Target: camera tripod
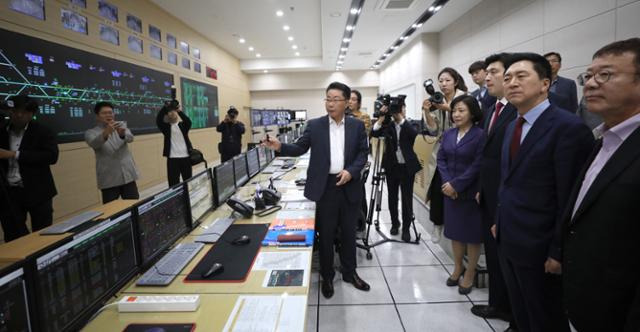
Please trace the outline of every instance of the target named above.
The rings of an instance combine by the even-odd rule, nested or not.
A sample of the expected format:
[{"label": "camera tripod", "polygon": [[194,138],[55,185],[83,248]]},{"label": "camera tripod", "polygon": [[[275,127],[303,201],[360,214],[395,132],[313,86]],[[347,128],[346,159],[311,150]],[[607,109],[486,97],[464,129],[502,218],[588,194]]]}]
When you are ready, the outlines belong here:
[{"label": "camera tripod", "polygon": [[[385,151],[384,147],[385,137],[380,137],[377,141],[373,156],[374,160],[372,172],[372,177],[371,190],[369,202],[369,206],[365,220],[366,224],[366,232],[361,244],[357,244],[357,247],[366,251],[366,259],[371,260],[372,258],[371,249],[384,243],[391,242],[415,244],[419,244],[421,236],[415,225],[415,215],[412,216],[411,224],[416,240],[407,242],[390,238],[381,231],[379,218],[382,205],[382,199],[383,189],[386,178],[386,174],[384,169],[381,164]],[[374,225],[377,233],[383,238],[375,243],[369,243],[369,237],[372,225]]]}]

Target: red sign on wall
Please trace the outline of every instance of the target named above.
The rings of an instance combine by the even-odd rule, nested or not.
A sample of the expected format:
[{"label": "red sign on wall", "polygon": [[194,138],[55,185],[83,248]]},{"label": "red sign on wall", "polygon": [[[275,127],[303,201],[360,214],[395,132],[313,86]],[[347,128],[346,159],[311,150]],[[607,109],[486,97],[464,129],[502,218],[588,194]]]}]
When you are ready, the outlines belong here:
[{"label": "red sign on wall", "polygon": [[207,77],[212,79],[217,80],[217,70],[216,70],[212,68],[207,66],[206,69],[206,75]]}]

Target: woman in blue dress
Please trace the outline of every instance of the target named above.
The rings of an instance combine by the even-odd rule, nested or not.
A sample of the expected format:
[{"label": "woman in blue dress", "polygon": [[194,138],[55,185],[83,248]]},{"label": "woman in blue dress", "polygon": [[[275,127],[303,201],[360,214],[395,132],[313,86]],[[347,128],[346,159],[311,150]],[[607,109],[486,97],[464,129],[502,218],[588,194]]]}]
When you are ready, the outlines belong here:
[{"label": "woman in blue dress", "polygon": [[[447,282],[448,287],[459,286],[459,294],[467,294],[471,292],[482,241],[481,212],[475,197],[478,190],[479,169],[484,141],[483,130],[477,126],[482,117],[482,112],[476,99],[468,95],[463,95],[455,98],[451,103],[451,118],[456,127],[444,132],[441,145],[438,152],[437,165],[443,184],[441,189],[444,196],[444,236],[451,240],[454,256],[455,268]],[[463,258],[466,251],[468,258],[468,264],[465,271],[463,263]],[[464,272],[463,279],[459,280]]]}]

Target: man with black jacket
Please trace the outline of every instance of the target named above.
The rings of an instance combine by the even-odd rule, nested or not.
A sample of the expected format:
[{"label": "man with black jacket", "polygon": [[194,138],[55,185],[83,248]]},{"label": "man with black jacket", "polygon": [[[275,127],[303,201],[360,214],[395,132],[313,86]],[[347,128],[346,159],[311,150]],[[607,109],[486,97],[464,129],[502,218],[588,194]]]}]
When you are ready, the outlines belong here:
[{"label": "man with black jacket", "polygon": [[30,216],[33,232],[52,225],[52,199],[57,193],[50,166],[57,162],[59,153],[55,135],[52,131],[33,119],[39,108],[37,101],[25,95],[17,95],[9,98],[7,104],[10,109],[10,119],[8,124],[0,128],[0,201],[0,219],[3,228],[5,243],[29,233],[26,224],[27,212]]},{"label": "man with black jacket", "polygon": [[167,172],[169,187],[173,186],[180,183],[180,175],[184,181],[192,177],[192,166],[190,162],[189,153],[193,148],[189,138],[188,133],[191,127],[191,121],[188,116],[184,113],[178,104],[169,102],[158,112],[156,119],[156,124],[164,136],[163,156],[167,157]]},{"label": "man with black jacket", "polygon": [[245,128],[243,123],[237,120],[238,111],[235,107],[231,106],[227,113],[223,122],[219,123],[216,129],[222,134],[221,141],[218,146],[218,149],[221,156],[221,162],[223,163],[241,153],[241,138],[245,131]]},{"label": "man with black jacket", "polygon": [[[415,175],[421,168],[413,148],[417,132],[415,128],[405,119],[405,108],[404,101],[402,99],[401,112],[388,112],[387,107],[383,106],[380,111],[387,115],[380,116],[373,127],[372,137],[385,137],[385,151],[382,161],[387,180],[389,209],[392,222],[391,235],[397,235],[400,224],[398,217],[398,190],[400,186],[402,197],[402,240],[408,243],[411,239],[410,228],[413,217],[413,186]],[[387,124],[383,124],[385,116],[391,116],[392,120]]]}]

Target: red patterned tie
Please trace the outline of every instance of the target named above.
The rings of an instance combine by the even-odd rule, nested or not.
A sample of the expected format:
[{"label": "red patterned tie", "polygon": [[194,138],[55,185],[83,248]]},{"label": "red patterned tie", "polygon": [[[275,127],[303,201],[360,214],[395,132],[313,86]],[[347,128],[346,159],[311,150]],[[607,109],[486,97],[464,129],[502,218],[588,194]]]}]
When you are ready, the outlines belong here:
[{"label": "red patterned tie", "polygon": [[522,128],[525,121],[523,117],[519,116],[517,119],[510,146],[510,161],[514,160],[517,154],[520,147],[520,143],[522,134]]},{"label": "red patterned tie", "polygon": [[495,114],[494,112],[493,118],[490,124],[489,129],[489,133],[493,128],[494,126],[497,121],[501,111],[504,106],[501,102],[497,102],[495,109]]}]

